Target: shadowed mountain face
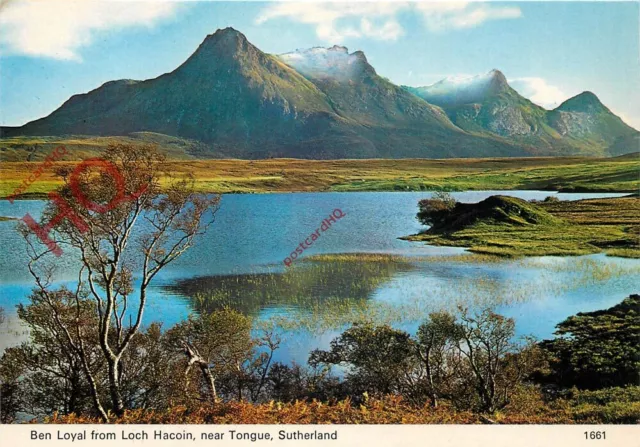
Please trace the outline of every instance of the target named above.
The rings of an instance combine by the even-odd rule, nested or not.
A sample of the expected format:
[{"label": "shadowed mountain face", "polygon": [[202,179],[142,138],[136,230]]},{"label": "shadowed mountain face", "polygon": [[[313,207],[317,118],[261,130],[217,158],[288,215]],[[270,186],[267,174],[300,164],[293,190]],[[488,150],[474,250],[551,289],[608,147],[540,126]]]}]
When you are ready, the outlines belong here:
[{"label": "shadowed mountain face", "polygon": [[[74,96],[50,115],[17,128],[3,128],[3,136],[34,135],[127,135],[134,132],[153,132],[202,142],[210,149],[199,156],[232,156],[244,158],[290,157],[324,159],[335,158],[369,158],[521,156],[558,153],[557,147],[566,148],[570,154],[582,152],[582,146],[564,144],[580,131],[579,143],[586,146],[599,131],[590,110],[559,110],[548,125],[546,111],[523,98],[510,88],[500,72],[495,71],[452,94],[446,85],[415,89],[398,87],[377,74],[362,52],[349,53],[345,47],[315,48],[274,56],[263,53],[236,30],[227,28],[208,36],[190,58],[173,72],[145,81],[123,80],[109,82],[88,93]],[[618,127],[610,125],[605,130],[619,133],[600,138],[592,151],[609,141],[624,145]],[[525,137],[543,135],[545,139]]]},{"label": "shadowed mountain face", "polygon": [[566,155],[573,154],[618,155],[639,149],[631,143],[638,132],[625,124],[605,107],[593,93],[585,92],[568,100],[553,111],[548,111],[523,97],[509,86],[504,75],[496,69],[486,74],[464,79],[445,79],[428,87],[403,87],[408,91],[431,103],[442,107],[455,125],[470,132],[500,136],[515,144],[523,143],[533,146],[538,154]]}]

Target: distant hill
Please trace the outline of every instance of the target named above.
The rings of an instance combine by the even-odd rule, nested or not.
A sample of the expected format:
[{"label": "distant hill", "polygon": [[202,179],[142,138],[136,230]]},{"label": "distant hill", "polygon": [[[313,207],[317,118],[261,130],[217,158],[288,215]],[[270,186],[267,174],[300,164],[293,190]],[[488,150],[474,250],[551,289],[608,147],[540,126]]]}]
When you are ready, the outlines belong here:
[{"label": "distant hill", "polygon": [[207,37],[187,61],[170,73],[146,81],[126,80],[111,81],[90,92],[73,96],[49,116],[15,128],[3,128],[0,146],[11,137],[37,136],[58,137],[81,136],[85,138],[140,135],[150,135],[186,156],[256,158],[289,157],[319,159],[350,158],[409,158],[492,157],[573,154],[606,154],[605,144],[624,144],[622,128],[611,120],[601,126],[602,112],[559,110],[550,120],[546,111],[523,98],[510,88],[501,73],[496,72],[453,94],[431,88],[402,88],[379,76],[360,50],[350,54],[345,47],[315,48],[275,56],[264,53],[249,42],[243,34],[231,28],[225,28]]},{"label": "distant hill", "polygon": [[583,154],[592,155],[618,155],[638,150],[638,146],[630,143],[640,134],[605,107],[593,93],[585,92],[567,100],[556,109],[549,111],[531,102],[509,86],[506,77],[497,69],[486,74],[468,78],[448,78],[426,87],[403,87],[408,91],[435,105],[442,107],[454,124],[467,131],[500,136],[516,144],[528,144],[535,147],[538,153],[557,155]]}]

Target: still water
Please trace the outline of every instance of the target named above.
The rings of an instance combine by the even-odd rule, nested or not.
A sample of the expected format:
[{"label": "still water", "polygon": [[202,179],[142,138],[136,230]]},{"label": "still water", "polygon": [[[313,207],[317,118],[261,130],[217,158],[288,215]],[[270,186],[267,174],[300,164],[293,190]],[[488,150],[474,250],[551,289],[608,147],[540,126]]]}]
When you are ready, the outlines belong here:
[{"label": "still water", "polygon": [[[197,245],[166,269],[154,284],[144,322],[161,321],[166,329],[194,312],[229,305],[252,315],[259,326],[277,323],[284,338],[276,360],[305,363],[311,349],[328,347],[329,342],[352,320],[363,317],[392,324],[413,332],[429,311],[463,305],[471,307],[491,305],[499,312],[515,319],[518,333],[543,338],[551,335],[556,324],[571,314],[610,307],[632,293],[638,293],[640,261],[599,255],[578,257],[546,257],[498,261],[467,258],[461,248],[431,247],[421,243],[402,241],[398,237],[419,232],[422,227],[415,218],[417,201],[430,195],[422,192],[307,193],[251,195],[225,195],[213,226]],[[0,239],[3,255],[0,259],[0,306],[6,309],[9,318],[0,329],[0,350],[18,342],[26,336],[15,316],[15,304],[25,302],[32,285],[24,260],[24,244],[15,230],[16,221],[0,221]],[[461,202],[476,202],[494,194],[510,195],[529,200],[554,195],[563,200],[613,196],[617,194],[557,194],[540,191],[474,191],[453,194]],[[338,207],[345,214],[317,239],[289,269],[284,267],[283,260]],[[0,201],[0,216],[20,218],[27,212],[37,218],[45,205],[43,201]],[[67,253],[57,260],[59,284],[73,284],[78,270],[72,253]],[[388,257],[331,259],[318,262],[304,262],[313,254],[380,253]]]}]

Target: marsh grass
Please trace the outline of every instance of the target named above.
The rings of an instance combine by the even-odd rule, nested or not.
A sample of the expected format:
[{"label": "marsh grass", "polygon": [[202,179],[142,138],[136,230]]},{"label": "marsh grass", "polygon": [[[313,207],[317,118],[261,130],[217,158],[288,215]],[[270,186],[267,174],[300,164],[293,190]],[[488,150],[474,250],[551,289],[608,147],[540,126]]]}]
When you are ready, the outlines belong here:
[{"label": "marsh grass", "polygon": [[[291,269],[250,274],[211,277],[181,281],[172,291],[189,296],[197,312],[209,312],[217,308],[229,306],[254,316],[261,327],[276,328],[283,333],[305,333],[316,334],[343,328],[355,322],[371,322],[396,326],[420,323],[431,312],[439,310],[455,311],[459,307],[478,308],[508,306],[552,297],[579,290],[592,290],[626,280],[630,289],[634,287],[633,278],[640,274],[640,265],[630,261],[589,257],[562,259],[545,257],[512,259],[469,253],[447,256],[407,256],[367,253],[312,255]],[[425,282],[425,287],[412,285],[412,278],[432,277],[436,280]],[[460,268],[473,270],[473,274],[464,275]],[[505,270],[519,273],[515,275],[504,275]],[[386,299],[381,290],[396,298]]]}]

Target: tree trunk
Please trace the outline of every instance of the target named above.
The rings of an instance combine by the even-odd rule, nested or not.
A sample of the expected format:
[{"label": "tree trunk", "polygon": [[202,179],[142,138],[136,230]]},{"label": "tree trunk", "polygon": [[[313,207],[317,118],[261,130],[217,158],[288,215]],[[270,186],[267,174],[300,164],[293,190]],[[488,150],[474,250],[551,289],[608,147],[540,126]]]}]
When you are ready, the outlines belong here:
[{"label": "tree trunk", "polygon": [[217,403],[217,393],[215,385],[215,380],[207,363],[203,361],[199,361],[199,365],[202,373],[208,388],[209,392],[209,396],[212,403]]},{"label": "tree trunk", "polygon": [[80,377],[74,372],[69,379],[70,387],[70,395],[68,401],[67,414],[76,413],[77,408],[80,394],[81,390]]},{"label": "tree trunk", "polygon": [[124,405],[120,390],[119,375],[119,358],[110,358],[108,364],[109,362],[109,380],[110,396],[112,401],[113,411],[118,417],[122,416],[124,413]]}]

